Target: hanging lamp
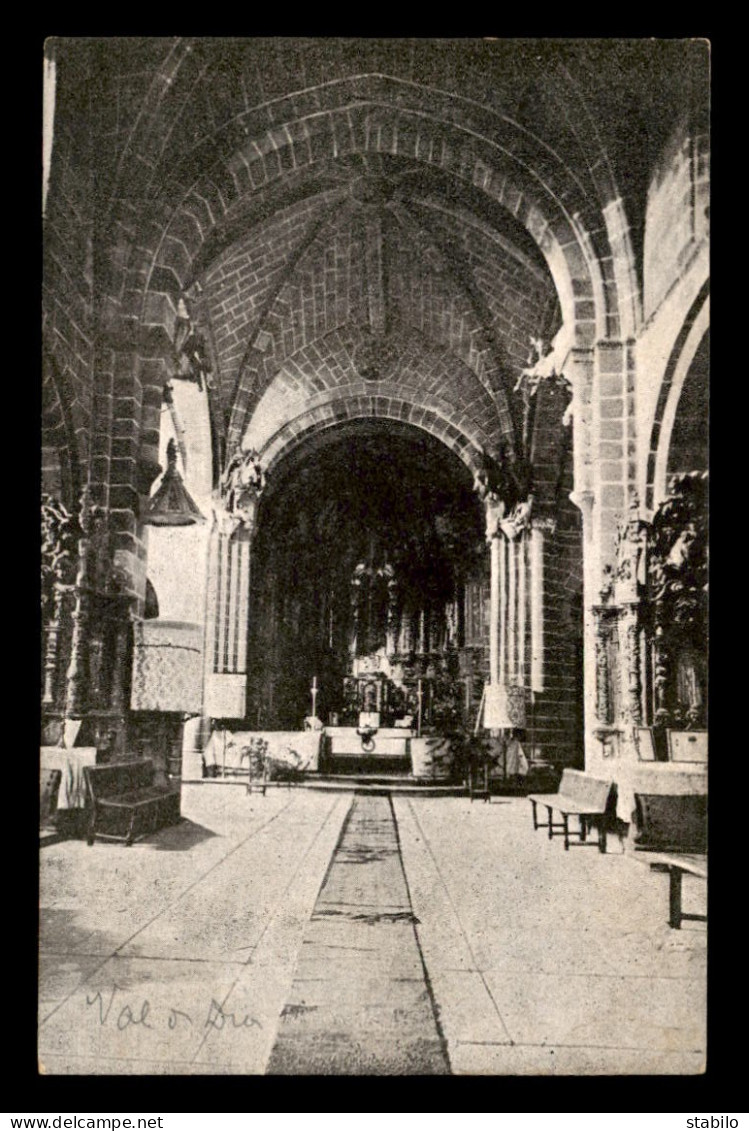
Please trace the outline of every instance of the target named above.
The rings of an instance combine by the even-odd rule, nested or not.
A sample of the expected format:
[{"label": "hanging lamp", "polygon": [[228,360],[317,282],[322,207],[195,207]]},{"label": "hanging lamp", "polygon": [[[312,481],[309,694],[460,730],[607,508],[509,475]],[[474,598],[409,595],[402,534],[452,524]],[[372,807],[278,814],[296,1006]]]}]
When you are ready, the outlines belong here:
[{"label": "hanging lamp", "polygon": [[174,439],[169,439],[167,446],[167,467],[157,491],[148,501],[143,523],[159,526],[183,526],[206,522],[205,518],[187,491],[177,466],[177,448]]}]

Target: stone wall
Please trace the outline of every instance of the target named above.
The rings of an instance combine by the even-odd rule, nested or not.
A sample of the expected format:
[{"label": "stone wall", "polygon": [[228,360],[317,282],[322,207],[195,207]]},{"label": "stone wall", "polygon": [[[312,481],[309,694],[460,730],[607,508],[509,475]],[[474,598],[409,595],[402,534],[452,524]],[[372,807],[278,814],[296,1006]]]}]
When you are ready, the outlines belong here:
[{"label": "stone wall", "polygon": [[645,224],[643,297],[643,312],[646,320],[652,316],[688,264],[698,243],[707,233],[709,226],[709,175],[710,143],[706,124],[701,118],[685,116],[673,132],[658,161],[648,191]]}]

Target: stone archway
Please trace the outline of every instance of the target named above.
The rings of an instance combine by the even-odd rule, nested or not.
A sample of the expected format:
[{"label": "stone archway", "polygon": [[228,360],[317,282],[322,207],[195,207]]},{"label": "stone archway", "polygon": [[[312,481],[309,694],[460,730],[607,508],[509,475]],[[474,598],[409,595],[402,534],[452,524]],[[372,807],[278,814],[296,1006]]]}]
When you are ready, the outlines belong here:
[{"label": "stone archway", "polygon": [[668,466],[674,426],[683,389],[691,368],[709,330],[710,316],[709,282],[704,284],[694,302],[674,343],[663,377],[656,406],[651,436],[647,470],[646,505],[652,510],[662,502],[667,493]]},{"label": "stone archway", "polygon": [[350,419],[335,427],[309,432],[283,450],[269,473],[253,540],[249,616],[248,717],[257,725],[296,729],[310,709],[309,690],[314,678],[317,690],[316,710],[326,723],[331,716],[355,725],[346,682],[367,670],[390,689],[390,699],[377,705],[391,726],[396,711],[406,712],[406,701],[420,677],[457,695],[459,650],[463,643],[463,590],[472,575],[482,576],[486,561],[482,509],[474,495],[472,471],[456,452],[421,426],[372,416]]}]

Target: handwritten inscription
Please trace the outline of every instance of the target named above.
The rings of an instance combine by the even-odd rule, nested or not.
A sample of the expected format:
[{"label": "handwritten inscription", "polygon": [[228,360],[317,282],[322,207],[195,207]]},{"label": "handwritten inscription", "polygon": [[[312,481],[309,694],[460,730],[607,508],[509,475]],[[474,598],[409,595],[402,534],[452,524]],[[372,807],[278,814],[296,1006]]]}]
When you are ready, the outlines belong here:
[{"label": "handwritten inscription", "polygon": [[[100,991],[86,997],[87,1006],[96,1008],[98,1024],[113,1026],[122,1032],[132,1026],[153,1029],[165,1023],[169,1030],[186,1029],[196,1024],[200,1026],[202,1014],[195,1023],[191,1014],[172,1006],[165,1010],[152,1007],[148,998],[136,1003],[122,1000],[122,989],[115,984],[108,993],[104,994]],[[212,998],[201,1028],[217,1030],[262,1027],[261,1022],[247,1013],[240,1011],[227,1011],[223,1004]]]}]

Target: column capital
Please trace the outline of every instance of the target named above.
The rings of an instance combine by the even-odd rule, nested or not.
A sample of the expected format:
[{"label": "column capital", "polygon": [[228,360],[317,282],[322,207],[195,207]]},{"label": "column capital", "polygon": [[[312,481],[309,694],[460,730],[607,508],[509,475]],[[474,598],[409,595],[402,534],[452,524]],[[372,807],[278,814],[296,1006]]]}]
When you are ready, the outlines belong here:
[{"label": "column capital", "polygon": [[220,490],[214,494],[214,518],[221,532],[231,536],[240,529],[248,539],[253,536],[256,524],[258,503],[265,486],[265,473],[260,463],[257,451],[237,449],[228,461],[221,479]]},{"label": "column capital", "polygon": [[251,541],[254,536],[256,525],[256,508],[247,507],[240,513],[228,510],[222,498],[215,494],[212,503],[212,510],[213,522],[212,529],[230,539],[236,536],[236,540]]},{"label": "column capital", "polygon": [[570,500],[582,513],[585,521],[589,521],[592,516],[593,508],[595,501],[595,494],[591,489],[585,488],[579,491],[575,490],[568,495]]},{"label": "column capital", "polygon": [[502,531],[507,539],[512,541],[525,530],[530,528],[532,521],[531,516],[534,498],[533,494],[529,494],[526,500],[517,503],[509,514],[500,523]]},{"label": "column capital", "polygon": [[488,543],[494,539],[499,538],[502,532],[502,525],[506,512],[506,506],[496,493],[490,492],[483,499],[485,509],[486,525],[486,539]]},{"label": "column capital", "polygon": [[530,521],[530,527],[532,531],[538,531],[542,533],[552,535],[556,532],[557,522],[556,516],[548,515],[533,515]]}]

